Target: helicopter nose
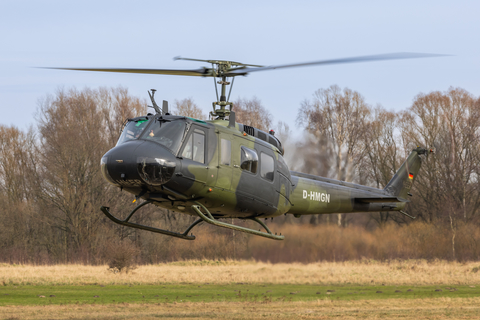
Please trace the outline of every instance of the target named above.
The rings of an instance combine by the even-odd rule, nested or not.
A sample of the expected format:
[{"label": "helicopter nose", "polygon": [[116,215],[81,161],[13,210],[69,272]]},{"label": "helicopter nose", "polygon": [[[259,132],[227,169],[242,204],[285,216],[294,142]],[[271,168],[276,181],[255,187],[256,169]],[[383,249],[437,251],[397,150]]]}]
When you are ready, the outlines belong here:
[{"label": "helicopter nose", "polygon": [[103,157],[101,161],[102,174],[107,181],[117,186],[128,187],[134,187],[144,185],[159,186],[169,181],[172,177],[175,171],[176,165],[176,158],[170,151],[155,143],[144,141],[130,141],[117,146],[106,153]]},{"label": "helicopter nose", "polygon": [[[175,171],[177,163],[176,157],[167,149],[152,142],[145,142],[135,151],[139,155],[136,159],[137,167],[137,171],[141,179],[147,184],[155,186],[159,186],[169,181],[172,177]],[[149,148],[152,146],[156,148]]]}]

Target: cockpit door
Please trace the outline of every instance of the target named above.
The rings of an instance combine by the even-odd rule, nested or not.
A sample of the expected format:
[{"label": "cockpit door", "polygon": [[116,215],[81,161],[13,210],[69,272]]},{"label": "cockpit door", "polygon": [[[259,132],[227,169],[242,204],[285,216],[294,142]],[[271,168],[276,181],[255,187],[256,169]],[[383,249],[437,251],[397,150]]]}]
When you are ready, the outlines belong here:
[{"label": "cockpit door", "polygon": [[207,185],[207,165],[206,163],[207,159],[206,155],[207,145],[207,129],[197,126],[192,126],[188,134],[180,151],[180,154],[182,159],[182,174],[187,178],[201,186]]}]

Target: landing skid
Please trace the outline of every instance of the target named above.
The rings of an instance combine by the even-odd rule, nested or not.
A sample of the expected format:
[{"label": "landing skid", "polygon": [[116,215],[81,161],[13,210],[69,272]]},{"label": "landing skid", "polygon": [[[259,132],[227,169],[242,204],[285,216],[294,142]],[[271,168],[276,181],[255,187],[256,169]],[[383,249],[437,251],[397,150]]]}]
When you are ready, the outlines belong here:
[{"label": "landing skid", "polygon": [[[195,226],[202,222],[206,222],[213,225],[256,235],[276,240],[283,240],[285,236],[273,234],[267,226],[263,222],[256,218],[247,218],[245,219],[254,221],[261,225],[267,232],[264,232],[223,222],[216,220],[205,206],[200,203],[195,201],[196,204],[191,207],[200,218],[190,225],[185,232],[181,233],[161,229],[130,222],[129,221],[135,212],[142,207],[148,204],[152,203],[152,201],[148,200],[139,205],[130,212],[126,219],[121,220],[112,215],[109,211],[110,208],[102,206],[100,209],[109,219],[118,224],[125,226],[157,233],[188,240],[195,240],[196,236],[188,234]],[[206,212],[206,214],[202,213],[202,210]]]},{"label": "landing skid", "polygon": [[171,231],[143,225],[138,224],[129,222],[130,219],[137,210],[146,205],[151,203],[151,201],[146,201],[134,208],[125,220],[121,220],[112,215],[109,211],[109,207],[105,207],[103,206],[99,209],[110,219],[115,223],[129,227],[145,230],[152,232],[157,233],[188,240],[195,240],[196,237],[192,234],[193,235],[188,235],[191,229],[203,221],[202,219],[199,219],[189,226],[184,233],[179,233]]},{"label": "landing skid", "polygon": [[[285,236],[273,234],[270,230],[263,222],[256,218],[246,218],[249,220],[255,221],[261,225],[267,232],[258,231],[256,230],[231,224],[219,221],[214,218],[205,206],[198,202],[194,202],[197,204],[192,206],[192,208],[202,220],[210,224],[217,226],[231,229],[264,237],[275,240],[283,240]],[[202,213],[201,208],[206,212],[206,215]]]}]

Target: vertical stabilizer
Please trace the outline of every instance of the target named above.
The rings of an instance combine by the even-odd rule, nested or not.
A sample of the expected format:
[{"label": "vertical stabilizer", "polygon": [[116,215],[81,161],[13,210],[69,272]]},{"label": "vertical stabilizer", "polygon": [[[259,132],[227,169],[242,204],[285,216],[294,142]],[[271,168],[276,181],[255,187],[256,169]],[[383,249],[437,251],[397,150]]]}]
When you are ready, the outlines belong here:
[{"label": "vertical stabilizer", "polygon": [[413,149],[411,153],[384,189],[386,191],[390,194],[396,196],[400,198],[406,199],[415,180],[421,166],[422,159],[420,155],[427,155],[428,153],[432,153],[435,151],[432,149],[426,149],[419,147],[415,148],[417,149]]}]

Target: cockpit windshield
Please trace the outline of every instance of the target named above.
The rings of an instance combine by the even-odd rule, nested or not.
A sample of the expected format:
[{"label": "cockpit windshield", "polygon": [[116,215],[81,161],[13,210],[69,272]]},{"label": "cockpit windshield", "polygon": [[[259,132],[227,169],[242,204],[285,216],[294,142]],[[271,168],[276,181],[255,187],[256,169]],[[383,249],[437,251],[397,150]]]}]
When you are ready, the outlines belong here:
[{"label": "cockpit windshield", "polygon": [[121,135],[117,143],[117,145],[119,145],[127,141],[135,139],[138,139],[143,131],[147,125],[149,120],[145,118],[140,118],[142,119],[132,120],[128,121],[128,122],[125,126]]},{"label": "cockpit windshield", "polygon": [[172,153],[176,155],[182,141],[185,131],[186,124],[183,118],[178,120],[166,121],[156,121],[151,124],[146,131],[142,134],[141,138],[147,140],[154,141],[164,146],[169,149]]}]

